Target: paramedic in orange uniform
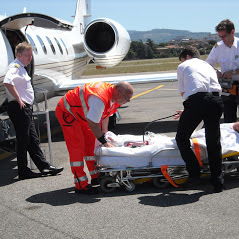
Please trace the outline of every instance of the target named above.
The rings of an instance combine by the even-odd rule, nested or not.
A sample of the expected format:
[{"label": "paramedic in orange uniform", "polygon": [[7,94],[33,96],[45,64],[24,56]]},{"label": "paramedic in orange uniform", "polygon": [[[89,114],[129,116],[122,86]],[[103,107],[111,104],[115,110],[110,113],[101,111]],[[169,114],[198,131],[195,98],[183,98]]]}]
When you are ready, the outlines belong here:
[{"label": "paramedic in orange uniform", "polygon": [[[108,129],[109,116],[110,116],[116,112],[118,107],[130,101],[133,94],[133,88],[128,82],[121,82],[115,85],[104,82],[95,82],[93,83],[88,83],[83,86],[76,87],[76,88],[67,92],[64,97],[61,98],[57,105],[55,113],[63,132],[70,158],[70,162],[72,173],[74,174],[75,190],[78,193],[92,194],[97,193],[97,189],[91,186],[97,184],[98,173],[95,166],[94,151],[96,137],[104,147],[113,147],[110,143],[106,141],[104,136]],[[91,176],[91,184],[88,183],[88,179],[84,170],[84,160]]]}]

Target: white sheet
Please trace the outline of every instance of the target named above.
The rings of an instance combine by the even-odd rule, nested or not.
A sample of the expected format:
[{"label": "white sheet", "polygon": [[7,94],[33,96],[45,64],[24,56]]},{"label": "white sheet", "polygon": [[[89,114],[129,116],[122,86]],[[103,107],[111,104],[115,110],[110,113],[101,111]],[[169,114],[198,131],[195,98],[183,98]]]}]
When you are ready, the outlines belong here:
[{"label": "white sheet", "polygon": [[[95,155],[97,156],[99,165],[104,167],[111,168],[147,167],[151,166],[155,167],[159,167],[162,165],[186,165],[182,159],[176,143],[175,139],[165,135],[155,134],[151,133],[145,137],[145,141],[147,141],[149,145],[145,145],[140,147],[132,148],[123,146],[128,144],[128,142],[142,142],[143,138],[142,136],[128,135],[120,135],[116,136],[111,132],[107,132],[108,141],[110,137],[112,143],[118,146],[112,148],[100,147],[95,148]],[[221,133],[222,153],[224,154],[232,152],[239,152],[239,133],[233,130],[232,124],[221,124]],[[207,156],[205,140],[205,130],[201,129],[192,135],[197,138],[200,145],[201,153],[202,160],[207,161]]]}]

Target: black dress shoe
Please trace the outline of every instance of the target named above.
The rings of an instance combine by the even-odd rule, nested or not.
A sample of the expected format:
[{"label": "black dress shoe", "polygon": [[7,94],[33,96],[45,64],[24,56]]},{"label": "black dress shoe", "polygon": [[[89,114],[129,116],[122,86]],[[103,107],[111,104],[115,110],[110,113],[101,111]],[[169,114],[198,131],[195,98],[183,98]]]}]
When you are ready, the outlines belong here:
[{"label": "black dress shoe", "polygon": [[55,175],[63,171],[64,168],[63,167],[59,168],[57,168],[54,166],[50,165],[49,167],[42,170],[41,171],[42,174],[45,175]]},{"label": "black dress shoe", "polygon": [[219,193],[223,191],[224,187],[224,185],[222,184],[217,184],[219,185],[214,185],[213,193],[214,192],[215,193]]},{"label": "black dress shoe", "polygon": [[200,177],[189,177],[187,181],[184,183],[179,185],[185,187],[185,188],[196,187],[194,186],[199,186],[201,183]]},{"label": "black dress shoe", "polygon": [[99,193],[98,189],[89,184],[86,188],[79,190],[80,189],[75,189],[75,193],[77,194],[81,194],[92,195],[97,194]]},{"label": "black dress shoe", "polygon": [[41,174],[39,173],[32,172],[30,169],[25,172],[23,173],[20,173],[18,179],[19,177],[19,180],[29,179],[34,178],[41,177]]}]

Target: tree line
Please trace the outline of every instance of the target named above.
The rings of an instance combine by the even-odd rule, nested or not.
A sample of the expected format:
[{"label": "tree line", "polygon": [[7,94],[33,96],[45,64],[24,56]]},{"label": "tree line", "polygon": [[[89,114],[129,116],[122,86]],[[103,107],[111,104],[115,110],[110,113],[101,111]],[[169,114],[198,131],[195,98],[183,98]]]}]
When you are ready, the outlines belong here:
[{"label": "tree line", "polygon": [[189,44],[192,45],[198,49],[201,55],[209,54],[209,53],[216,42],[215,40],[197,40],[179,41],[172,43],[173,42],[165,43],[161,43],[157,44],[153,41],[149,39],[148,38],[146,42],[140,41],[132,41],[131,44],[129,51],[124,60],[150,59],[157,58],[177,57],[181,51],[181,49]]}]

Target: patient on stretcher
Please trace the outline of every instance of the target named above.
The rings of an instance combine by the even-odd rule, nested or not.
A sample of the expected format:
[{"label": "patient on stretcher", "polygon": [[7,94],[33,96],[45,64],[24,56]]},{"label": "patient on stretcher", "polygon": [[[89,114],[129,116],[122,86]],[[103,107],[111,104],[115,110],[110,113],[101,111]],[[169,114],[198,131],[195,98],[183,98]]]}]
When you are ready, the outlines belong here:
[{"label": "patient on stretcher", "polygon": [[[131,167],[147,167],[149,166],[158,167],[162,165],[186,165],[182,159],[175,140],[173,137],[169,137],[165,135],[150,133],[145,136],[144,143],[142,136],[128,135],[115,135],[111,132],[107,132],[106,136],[109,141],[116,146],[112,148],[98,147],[95,150],[95,155],[98,156],[98,161],[99,165],[112,168]],[[222,154],[226,154],[234,152],[239,152],[239,122],[234,123],[226,123],[220,125],[221,133]],[[200,148],[202,160],[207,160],[207,155],[205,137],[205,129],[200,129],[191,136],[195,139],[196,138]],[[192,147],[194,150],[194,140],[192,139]]]}]

